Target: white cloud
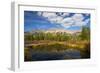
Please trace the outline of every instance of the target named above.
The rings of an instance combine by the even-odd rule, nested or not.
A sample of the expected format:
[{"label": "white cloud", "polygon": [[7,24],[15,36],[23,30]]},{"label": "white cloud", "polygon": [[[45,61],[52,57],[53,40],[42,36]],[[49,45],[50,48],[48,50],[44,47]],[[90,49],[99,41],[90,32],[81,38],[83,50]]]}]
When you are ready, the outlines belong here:
[{"label": "white cloud", "polygon": [[62,21],[62,24],[66,23],[72,25],[74,21],[71,17],[66,17],[68,18],[64,18]]},{"label": "white cloud", "polygon": [[[47,20],[50,21],[51,23],[57,23],[60,24],[62,19],[63,19],[63,17],[59,16],[56,13],[53,12],[43,12],[43,13],[40,13],[39,11],[38,15],[40,15],[47,19]],[[42,15],[41,15],[42,14]]]},{"label": "white cloud", "polygon": [[74,26],[79,26],[79,27],[87,25],[90,21],[90,19],[89,18],[84,21],[83,22],[84,16],[81,14],[75,14],[71,17],[70,17],[63,19],[62,23],[63,21],[63,24],[62,25],[66,27],[71,26],[69,27]]},{"label": "white cloud", "polygon": [[89,19],[87,19],[84,21],[83,22],[84,18],[83,14],[75,14],[72,16],[73,22],[74,20],[73,26],[83,26],[87,25],[87,24],[89,21]]},{"label": "white cloud", "polygon": [[78,21],[80,22],[75,22],[73,26],[82,26],[86,25],[84,21]]},{"label": "white cloud", "polygon": [[84,26],[88,24],[90,20],[89,18],[84,21],[75,21],[73,26]]},{"label": "white cloud", "polygon": [[73,20],[77,22],[80,21],[82,21],[84,18],[85,17],[81,14],[74,14],[72,17]]},{"label": "white cloud", "polygon": [[57,18],[57,23],[61,23],[61,22],[63,19],[63,17],[57,16],[56,20]]},{"label": "white cloud", "polygon": [[44,12],[38,12],[37,15],[42,16],[42,13]]},{"label": "white cloud", "polygon": [[50,12],[43,12],[42,16],[47,18],[50,19],[48,18],[53,18],[57,17],[56,13]]},{"label": "white cloud", "polygon": [[[91,20],[87,19],[84,21],[83,22],[84,17],[83,14],[74,14],[73,16],[69,17],[69,16],[70,13],[63,13],[61,12],[57,14],[58,13],[52,12],[38,12],[38,15],[43,17],[49,21],[49,22],[59,24],[66,28],[68,28],[72,26],[83,26],[87,24],[87,23]],[[68,16],[68,17],[64,17],[67,16]],[[59,14],[59,15],[58,16],[58,14]]]},{"label": "white cloud", "polygon": [[47,18],[51,23],[55,23],[60,24],[63,18],[59,16],[52,16]]}]

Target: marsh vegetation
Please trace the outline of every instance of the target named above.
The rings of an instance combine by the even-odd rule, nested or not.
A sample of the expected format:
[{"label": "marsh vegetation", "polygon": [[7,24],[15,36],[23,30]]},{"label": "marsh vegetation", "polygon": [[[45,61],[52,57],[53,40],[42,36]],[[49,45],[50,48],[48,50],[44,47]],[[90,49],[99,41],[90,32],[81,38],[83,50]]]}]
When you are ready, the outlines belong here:
[{"label": "marsh vegetation", "polygon": [[86,27],[82,27],[82,31],[80,32],[76,32],[72,34],[64,32],[55,32],[57,33],[46,32],[41,30],[37,30],[30,32],[24,32],[24,60],[27,61],[35,61],[50,60],[56,60],[71,59],[83,59],[90,58],[90,28]]}]

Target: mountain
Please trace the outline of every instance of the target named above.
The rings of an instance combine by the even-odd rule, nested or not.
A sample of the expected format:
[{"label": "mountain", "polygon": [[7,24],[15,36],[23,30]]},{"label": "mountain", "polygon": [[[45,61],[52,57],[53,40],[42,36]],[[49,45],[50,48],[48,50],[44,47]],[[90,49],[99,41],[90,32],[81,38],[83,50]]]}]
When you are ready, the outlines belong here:
[{"label": "mountain", "polygon": [[50,32],[48,33],[59,33],[57,32],[62,33],[70,33],[68,34],[80,33],[82,31],[80,30],[68,30],[62,29],[59,29],[55,30],[48,30],[44,32],[46,33]]},{"label": "mountain", "polygon": [[34,30],[26,32],[24,33],[27,34],[32,33],[36,33],[37,31],[37,33],[41,32],[48,33],[65,33],[72,34],[76,34],[77,32],[77,34],[81,32],[81,30],[71,30],[59,29],[51,28],[53,29],[43,30]]}]

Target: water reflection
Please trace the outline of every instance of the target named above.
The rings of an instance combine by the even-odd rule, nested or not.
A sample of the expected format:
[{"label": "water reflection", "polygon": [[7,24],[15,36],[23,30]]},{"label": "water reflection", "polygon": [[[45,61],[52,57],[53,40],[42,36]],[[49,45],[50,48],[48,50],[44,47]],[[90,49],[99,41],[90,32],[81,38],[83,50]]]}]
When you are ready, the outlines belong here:
[{"label": "water reflection", "polygon": [[81,56],[80,51],[73,49],[66,49],[68,50],[61,52],[56,52],[58,53],[54,52],[51,53],[50,51],[50,53],[48,52],[43,53],[45,52],[35,52],[31,51],[32,59],[32,61],[36,61],[47,60],[57,60],[70,59],[77,59],[81,58]]}]

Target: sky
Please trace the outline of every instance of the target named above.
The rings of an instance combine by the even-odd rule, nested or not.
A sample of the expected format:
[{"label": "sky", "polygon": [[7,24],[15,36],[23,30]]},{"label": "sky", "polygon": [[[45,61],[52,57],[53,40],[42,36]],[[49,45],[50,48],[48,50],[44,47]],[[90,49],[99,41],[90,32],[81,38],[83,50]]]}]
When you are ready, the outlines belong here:
[{"label": "sky", "polygon": [[90,27],[90,14],[86,13],[75,13],[61,12],[50,12],[42,11],[44,12],[36,11],[24,11],[24,31],[40,30],[44,30],[57,29],[72,30],[81,30],[83,26]]}]

